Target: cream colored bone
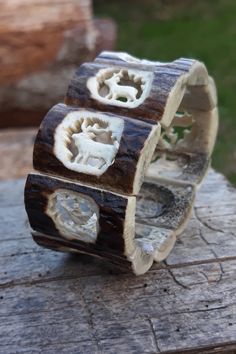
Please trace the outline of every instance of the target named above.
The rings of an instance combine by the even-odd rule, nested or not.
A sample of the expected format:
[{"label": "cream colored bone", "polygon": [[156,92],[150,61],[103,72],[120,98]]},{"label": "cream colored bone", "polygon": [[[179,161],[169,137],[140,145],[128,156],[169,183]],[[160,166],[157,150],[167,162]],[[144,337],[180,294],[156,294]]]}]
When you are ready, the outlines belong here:
[{"label": "cream colored bone", "polygon": [[120,97],[128,99],[127,100],[127,102],[132,102],[136,99],[138,92],[138,90],[134,87],[126,85],[119,85],[120,79],[121,81],[123,71],[118,72],[120,73],[114,73],[110,78],[105,80],[104,83],[109,87],[109,91],[108,95],[105,96],[105,98],[113,100],[116,100],[120,98]]},{"label": "cream colored bone", "polygon": [[[99,70],[95,76],[89,78],[87,82],[87,87],[90,92],[92,98],[105,104],[113,105],[123,107],[133,108],[137,107],[144,102],[144,101],[149,95],[151,88],[154,74],[153,72],[134,69],[122,69],[115,67],[111,67],[113,68],[108,68]],[[103,85],[106,86],[109,91],[105,96],[101,93],[101,88]],[[126,75],[129,79],[126,85],[120,85],[119,83]],[[137,96],[139,90],[135,86],[140,84],[140,94],[138,98]],[[119,98],[125,98],[128,100],[124,101],[120,100]]]},{"label": "cream colored bone", "polygon": [[97,134],[109,133],[109,128],[101,128],[97,123],[93,126],[86,126],[84,121],[81,127],[83,132],[73,134],[72,138],[78,150],[78,154],[75,159],[75,163],[87,164],[89,158],[94,158],[98,159],[99,163],[96,167],[99,169],[106,165],[108,166],[111,165],[118,148],[118,143],[114,141],[114,144],[106,144],[92,140],[95,139]]},{"label": "cream colored bone", "polygon": [[69,113],[58,126],[55,132],[54,155],[62,162],[64,166],[71,170],[82,173],[99,176],[103,174],[114,161],[116,155],[119,148],[120,141],[124,126],[124,121],[117,117],[111,117],[103,113],[97,113],[84,110]]}]

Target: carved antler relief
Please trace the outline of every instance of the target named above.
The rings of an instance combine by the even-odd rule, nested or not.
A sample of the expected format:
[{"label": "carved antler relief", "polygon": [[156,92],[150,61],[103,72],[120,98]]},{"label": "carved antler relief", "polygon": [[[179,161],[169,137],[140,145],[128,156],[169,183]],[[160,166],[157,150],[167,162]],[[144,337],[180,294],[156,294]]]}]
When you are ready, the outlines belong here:
[{"label": "carved antler relief", "polygon": [[98,72],[96,76],[89,79],[87,83],[87,86],[91,93],[92,97],[100,101],[105,103],[114,105],[134,108],[141,104],[146,98],[149,94],[153,78],[153,73],[149,72],[145,72],[140,70],[128,69],[115,69],[103,69]]},{"label": "carved antler relief", "polygon": [[54,147],[57,158],[68,168],[75,171],[99,176],[104,173],[113,162],[119,147],[119,144],[123,129],[123,121],[118,118],[114,118],[110,119],[106,116],[98,113],[92,115],[85,112],[72,112],[67,115],[57,129],[55,135],[55,145]]},{"label": "carved antler relief", "polygon": [[[105,97],[106,99],[115,100],[124,99],[125,102],[132,102],[136,100],[139,91],[136,87],[125,85],[121,85],[120,83],[123,76],[123,70],[122,70],[117,73],[113,73],[113,75],[108,79],[104,80],[104,82],[109,88],[109,92]],[[132,78],[134,83],[135,83],[141,78],[137,76]],[[140,88],[143,89],[144,85],[145,84],[140,84]]]},{"label": "carved antler relief", "polygon": [[176,113],[171,123],[168,127],[164,127],[162,128],[162,132],[159,140],[157,148],[160,149],[166,149],[170,151],[178,149],[179,146],[181,146],[182,142],[190,132],[193,124],[194,124],[194,120],[191,114],[186,113],[188,112],[184,112],[182,113]]}]

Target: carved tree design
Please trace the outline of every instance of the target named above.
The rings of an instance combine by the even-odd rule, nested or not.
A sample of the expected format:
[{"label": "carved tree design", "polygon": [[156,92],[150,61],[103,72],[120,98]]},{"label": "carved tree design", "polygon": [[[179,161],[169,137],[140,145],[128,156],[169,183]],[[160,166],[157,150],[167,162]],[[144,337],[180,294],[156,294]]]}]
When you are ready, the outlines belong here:
[{"label": "carved tree design", "polygon": [[183,170],[188,164],[188,157],[184,154],[185,148],[186,150],[185,144],[189,134],[191,134],[195,122],[192,116],[186,112],[177,112],[171,123],[169,127],[162,127],[161,135],[157,145],[156,150],[153,156],[151,165],[149,170],[155,168],[159,176],[164,176],[168,178],[178,178],[182,174]]},{"label": "carved tree design", "polygon": [[182,142],[190,132],[194,121],[191,115],[186,112],[177,112],[170,126],[166,128],[163,127],[162,130],[161,136],[158,143],[158,148],[162,149],[173,150],[179,145],[181,145]]}]

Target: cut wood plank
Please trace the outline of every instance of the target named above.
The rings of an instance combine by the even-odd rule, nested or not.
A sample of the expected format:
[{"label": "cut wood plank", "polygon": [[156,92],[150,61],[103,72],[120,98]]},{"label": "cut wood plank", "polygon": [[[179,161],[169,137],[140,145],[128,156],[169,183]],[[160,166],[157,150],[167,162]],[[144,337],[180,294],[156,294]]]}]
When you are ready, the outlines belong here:
[{"label": "cut wood plank", "polygon": [[0,353],[77,353],[85,354],[97,353],[114,354],[127,352],[137,354],[150,353],[182,353],[197,354],[236,353],[236,218],[235,213],[236,191],[221,175],[211,170],[198,193],[195,205],[195,211],[186,230],[179,238],[171,254],[165,262],[154,265],[148,273],[139,277],[117,270],[111,269],[106,263],[84,256],[73,256],[43,249],[33,243],[23,205],[23,196],[24,180],[0,182],[0,220],[1,224],[0,239]]}]

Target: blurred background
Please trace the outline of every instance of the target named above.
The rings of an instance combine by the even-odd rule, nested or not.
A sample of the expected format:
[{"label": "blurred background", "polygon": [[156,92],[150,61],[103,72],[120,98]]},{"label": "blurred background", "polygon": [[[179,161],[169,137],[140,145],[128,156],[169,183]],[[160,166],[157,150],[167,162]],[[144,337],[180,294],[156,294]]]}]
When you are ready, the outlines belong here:
[{"label": "blurred background", "polygon": [[217,143],[213,157],[213,167],[222,172],[236,185],[236,16],[236,0],[230,0],[119,0],[73,0],[69,1],[41,0],[0,0],[0,62],[1,66],[0,79],[0,150],[2,162],[0,178],[23,176],[30,167],[33,140],[36,129],[28,127],[38,126],[46,111],[54,104],[62,100],[68,83],[75,69],[81,62],[92,60],[96,54],[102,50],[114,50],[126,51],[137,57],[163,61],[171,61],[182,56],[199,59],[205,63],[210,74],[215,78],[218,89],[220,116],[220,125]]}]

